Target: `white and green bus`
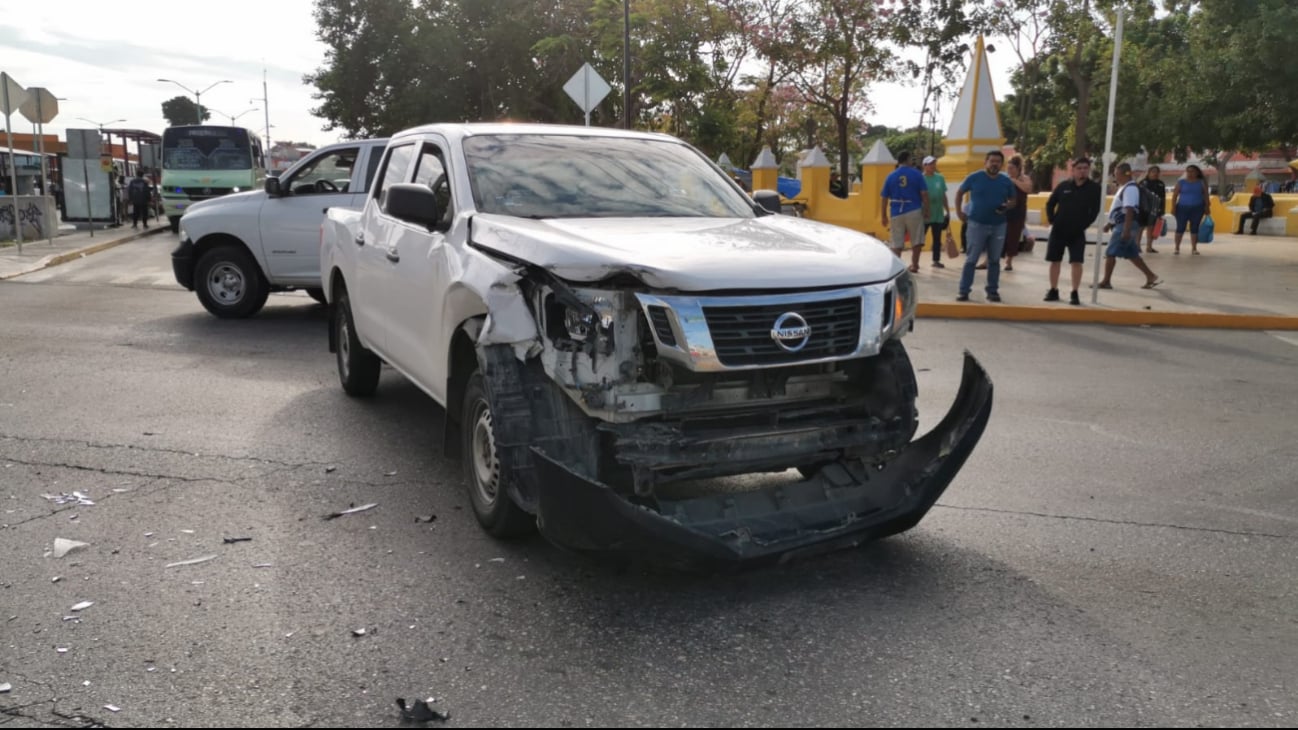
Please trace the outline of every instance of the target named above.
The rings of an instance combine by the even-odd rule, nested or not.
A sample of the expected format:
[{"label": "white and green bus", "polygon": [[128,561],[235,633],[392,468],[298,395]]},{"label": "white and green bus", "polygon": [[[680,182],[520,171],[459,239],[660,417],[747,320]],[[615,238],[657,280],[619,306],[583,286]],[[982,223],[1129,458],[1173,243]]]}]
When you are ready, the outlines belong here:
[{"label": "white and green bus", "polygon": [[191,205],[200,201],[232,193],[261,189],[265,178],[265,158],[260,137],[245,128],[229,126],[194,125],[171,127],[163,132],[163,160],[160,190],[165,214],[168,218],[173,232],[178,232],[180,219]]}]

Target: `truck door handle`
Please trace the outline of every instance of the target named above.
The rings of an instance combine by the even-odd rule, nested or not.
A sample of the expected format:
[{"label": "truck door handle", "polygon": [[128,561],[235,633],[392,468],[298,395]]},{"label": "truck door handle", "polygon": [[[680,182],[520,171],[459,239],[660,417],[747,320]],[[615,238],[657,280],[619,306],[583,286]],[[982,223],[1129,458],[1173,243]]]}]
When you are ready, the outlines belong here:
[{"label": "truck door handle", "polygon": [[399,253],[395,247],[389,247],[386,251],[386,256],[388,260],[395,263],[399,261],[400,259]]},{"label": "truck door handle", "polygon": [[355,245],[362,246],[366,243],[365,242],[364,232],[360,232],[354,238]]}]

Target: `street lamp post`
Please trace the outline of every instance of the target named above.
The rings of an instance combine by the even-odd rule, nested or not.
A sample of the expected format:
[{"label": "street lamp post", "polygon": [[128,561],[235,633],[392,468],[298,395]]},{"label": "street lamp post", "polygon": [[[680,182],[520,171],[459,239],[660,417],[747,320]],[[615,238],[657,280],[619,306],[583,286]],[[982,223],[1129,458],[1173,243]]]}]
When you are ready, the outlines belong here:
[{"label": "street lamp post", "polygon": [[[121,122],[128,121],[125,119],[118,119],[106,122],[99,122],[86,118],[79,117],[78,120],[87,122],[97,127],[102,140],[104,133],[104,127]],[[112,157],[111,142],[111,137],[110,142],[109,156]],[[124,146],[124,159],[125,157],[125,143]]]},{"label": "street lamp post", "polygon": [[230,125],[234,126],[237,119],[242,116],[251,112],[258,111],[261,109],[257,108],[251,108],[237,114],[233,115],[213,109],[211,111],[220,115],[225,116],[230,118]]},{"label": "street lamp post", "polygon": [[201,94],[209,91],[216,86],[223,83],[234,83],[229,80],[219,80],[201,91],[196,91],[174,80],[160,78],[156,81],[163,82],[172,83],[195,95],[195,102],[197,109],[197,123],[201,125],[203,116],[201,102]]}]

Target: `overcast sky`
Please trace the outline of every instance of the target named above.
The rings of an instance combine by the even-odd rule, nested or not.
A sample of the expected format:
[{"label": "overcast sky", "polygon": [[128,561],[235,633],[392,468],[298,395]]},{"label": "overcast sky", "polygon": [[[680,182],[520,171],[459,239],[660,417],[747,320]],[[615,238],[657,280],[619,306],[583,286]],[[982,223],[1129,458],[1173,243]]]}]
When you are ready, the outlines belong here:
[{"label": "overcast sky", "polygon": [[[228,123],[228,116],[255,107],[263,110],[262,76],[266,69],[272,139],[324,144],[338,140],[339,132],[323,132],[324,121],[311,115],[313,87],[303,84],[301,77],[322,65],[325,47],[314,38],[313,0],[224,0],[210,5],[149,0],[114,3],[85,0],[6,0],[0,18],[0,68],[25,87],[44,87],[61,98],[59,116],[45,129],[62,137],[64,128],[95,127],[77,119],[82,117],[99,122],[126,119],[111,126],[161,132],[167,125],[161,114],[161,102],[187,92],[174,84],[156,82],[157,78],[169,78],[200,92],[223,78],[233,81],[204,92],[202,102],[213,112],[211,122]],[[909,127],[918,121],[921,90],[888,84],[871,89],[870,97],[876,111],[870,123]],[[998,97],[1007,93],[1010,54],[1000,53],[989,58]],[[261,110],[240,116],[237,123],[264,132],[265,115]],[[31,124],[18,113],[10,119],[15,131],[31,132]],[[953,106],[941,109],[941,130],[947,128]]]}]

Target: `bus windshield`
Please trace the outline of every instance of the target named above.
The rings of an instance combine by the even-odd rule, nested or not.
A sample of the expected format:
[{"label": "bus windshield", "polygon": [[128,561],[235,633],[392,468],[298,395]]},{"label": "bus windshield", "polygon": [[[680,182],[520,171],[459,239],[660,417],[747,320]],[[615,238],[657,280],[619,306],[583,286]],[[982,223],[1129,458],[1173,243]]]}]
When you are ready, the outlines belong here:
[{"label": "bus windshield", "polygon": [[187,126],[167,128],[163,135],[163,170],[215,171],[220,170],[249,170],[254,166],[251,146],[247,130],[236,127]]}]

